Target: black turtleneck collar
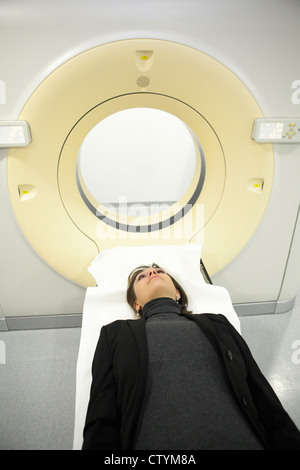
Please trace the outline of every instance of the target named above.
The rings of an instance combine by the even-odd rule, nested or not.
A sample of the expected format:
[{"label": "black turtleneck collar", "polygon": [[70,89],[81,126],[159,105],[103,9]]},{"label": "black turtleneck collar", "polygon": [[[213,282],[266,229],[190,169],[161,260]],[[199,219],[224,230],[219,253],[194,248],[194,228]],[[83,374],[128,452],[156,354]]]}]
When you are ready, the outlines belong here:
[{"label": "black turtleneck collar", "polygon": [[164,297],[160,298],[157,298],[150,301],[145,304],[142,311],[142,316],[146,319],[152,316],[152,315],[164,313],[173,313],[180,314],[181,310],[181,306],[174,300],[170,298]]}]

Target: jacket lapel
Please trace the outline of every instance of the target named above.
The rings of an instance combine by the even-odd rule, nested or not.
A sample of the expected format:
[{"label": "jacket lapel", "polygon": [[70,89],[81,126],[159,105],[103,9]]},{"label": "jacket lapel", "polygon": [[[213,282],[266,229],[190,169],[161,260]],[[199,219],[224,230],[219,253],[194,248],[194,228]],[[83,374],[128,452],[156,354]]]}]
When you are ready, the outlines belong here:
[{"label": "jacket lapel", "polygon": [[[253,402],[252,397],[245,379],[246,370],[244,362],[242,359],[241,353],[233,359],[232,352],[229,348],[233,347],[238,348],[234,340],[230,335],[224,338],[222,332],[217,328],[206,314],[183,314],[192,320],[196,321],[220,357],[225,367],[227,375],[237,399],[238,403],[261,438],[264,444],[268,449],[265,433],[261,423],[258,418],[257,411]],[[239,355],[242,360],[237,360]],[[244,404],[246,399],[247,407]]]},{"label": "jacket lapel", "polygon": [[221,354],[221,349],[214,326],[208,317],[204,314],[197,314],[199,315],[191,314],[184,314],[186,313],[182,314],[182,315],[196,322],[201,329],[204,334],[210,342],[216,351]]}]

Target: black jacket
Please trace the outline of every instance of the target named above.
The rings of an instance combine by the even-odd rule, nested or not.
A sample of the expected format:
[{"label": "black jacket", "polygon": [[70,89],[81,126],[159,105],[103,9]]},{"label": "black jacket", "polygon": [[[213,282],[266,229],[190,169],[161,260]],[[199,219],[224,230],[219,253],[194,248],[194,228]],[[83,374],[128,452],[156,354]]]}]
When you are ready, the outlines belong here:
[{"label": "black jacket", "polygon": [[[84,432],[83,450],[102,449],[132,449],[137,420],[144,393],[147,375],[147,361],[148,357],[145,318],[135,320],[118,320],[102,328],[94,357],[92,369],[93,379]],[[181,314],[197,323],[218,353],[227,373],[235,398],[266,449],[300,449],[300,432],[282,406],[279,400],[253,358],[247,345],[241,336],[223,315],[209,314]]]}]

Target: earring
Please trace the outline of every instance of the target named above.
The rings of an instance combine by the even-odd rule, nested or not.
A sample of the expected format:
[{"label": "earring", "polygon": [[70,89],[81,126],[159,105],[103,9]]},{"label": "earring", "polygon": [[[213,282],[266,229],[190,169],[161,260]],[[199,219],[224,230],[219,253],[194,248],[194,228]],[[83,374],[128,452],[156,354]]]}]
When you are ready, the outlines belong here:
[{"label": "earring", "polygon": [[176,298],[176,302],[179,303],[180,299],[180,297],[178,295]]}]

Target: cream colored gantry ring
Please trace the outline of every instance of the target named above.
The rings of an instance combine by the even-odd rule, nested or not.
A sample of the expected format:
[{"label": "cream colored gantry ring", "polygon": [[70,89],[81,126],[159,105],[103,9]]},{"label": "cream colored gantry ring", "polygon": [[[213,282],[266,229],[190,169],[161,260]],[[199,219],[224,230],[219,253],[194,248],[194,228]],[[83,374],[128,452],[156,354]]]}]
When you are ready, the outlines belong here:
[{"label": "cream colored gantry ring", "polygon": [[[251,139],[252,122],[263,115],[255,99],[240,79],[221,63],[196,49],[173,42],[151,39],[132,39],[102,45],[82,53],[66,62],[47,77],[35,91],[23,108],[19,118],[29,122],[33,140],[28,147],[10,149],[8,160],[8,182],[12,206],[22,230],[34,248],[54,269],[80,285],[92,287],[95,283],[87,268],[100,251],[117,246],[168,244],[204,243],[202,254],[208,272],[212,275],[228,264],[245,246],[261,221],[269,199],[273,181],[273,150],[271,144],[258,144]],[[139,221],[97,205],[97,214],[88,208],[94,206],[91,195],[87,204],[76,180],[76,161],[79,149],[84,139],[94,126],[110,115],[129,108],[155,108],[175,115],[189,127],[194,137],[197,160],[193,181],[184,196],[168,209],[154,216],[142,217]],[[203,178],[203,157],[205,161],[205,180],[200,183]],[[125,162],[122,172],[130,171]]]}]

